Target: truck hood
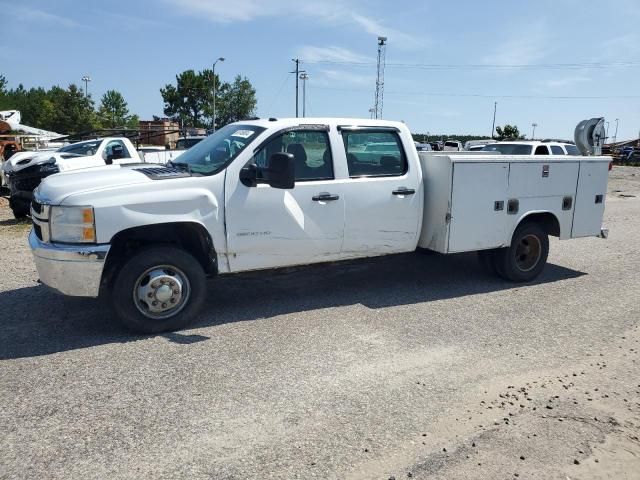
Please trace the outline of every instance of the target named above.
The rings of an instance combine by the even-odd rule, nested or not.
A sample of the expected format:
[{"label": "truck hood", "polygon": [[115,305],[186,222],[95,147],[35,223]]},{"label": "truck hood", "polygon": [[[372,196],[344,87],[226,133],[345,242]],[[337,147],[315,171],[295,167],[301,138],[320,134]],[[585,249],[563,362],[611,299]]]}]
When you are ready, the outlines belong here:
[{"label": "truck hood", "polygon": [[67,196],[88,192],[152,182],[153,180],[139,170],[143,165],[113,165],[101,167],[94,167],[54,174],[44,179],[34,193],[38,201],[56,205],[61,204]]}]

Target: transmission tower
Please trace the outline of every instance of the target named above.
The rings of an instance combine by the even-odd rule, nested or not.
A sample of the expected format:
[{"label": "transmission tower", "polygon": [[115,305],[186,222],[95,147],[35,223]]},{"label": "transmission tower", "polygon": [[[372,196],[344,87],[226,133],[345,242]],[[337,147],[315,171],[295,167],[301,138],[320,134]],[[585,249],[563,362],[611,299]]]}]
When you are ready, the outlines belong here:
[{"label": "transmission tower", "polygon": [[374,108],[374,118],[378,119],[382,119],[384,89],[384,78],[387,37],[380,36],[378,39],[378,48],[377,73],[375,97]]}]

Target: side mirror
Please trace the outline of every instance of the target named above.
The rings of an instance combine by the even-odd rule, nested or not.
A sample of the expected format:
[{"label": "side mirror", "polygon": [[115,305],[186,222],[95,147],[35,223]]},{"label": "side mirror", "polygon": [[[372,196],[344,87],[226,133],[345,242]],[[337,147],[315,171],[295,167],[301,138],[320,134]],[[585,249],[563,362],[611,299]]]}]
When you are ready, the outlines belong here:
[{"label": "side mirror", "polygon": [[105,162],[107,165],[111,165],[113,164],[114,156],[113,154],[108,154],[106,158]]},{"label": "side mirror", "polygon": [[247,165],[241,169],[239,178],[242,184],[248,187],[257,187],[257,168],[255,164],[252,163]]},{"label": "side mirror", "polygon": [[293,189],[295,185],[295,163],[293,154],[280,152],[271,155],[268,160],[266,168],[260,169],[265,183],[269,184],[272,188],[285,189]]}]

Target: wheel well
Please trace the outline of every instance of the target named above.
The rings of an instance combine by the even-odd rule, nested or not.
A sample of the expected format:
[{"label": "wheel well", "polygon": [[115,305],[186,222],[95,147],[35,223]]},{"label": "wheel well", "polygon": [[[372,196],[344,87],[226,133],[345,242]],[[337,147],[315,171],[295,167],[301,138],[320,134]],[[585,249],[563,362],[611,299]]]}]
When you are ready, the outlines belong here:
[{"label": "wheel well", "polygon": [[181,248],[193,256],[200,263],[207,274],[212,275],[217,273],[216,255],[212,240],[205,227],[198,223],[192,222],[179,222],[173,223],[158,224],[136,227],[124,230],[114,235],[111,241],[111,247],[106,262],[103,278],[103,284],[108,282],[111,277],[116,274],[116,267],[140,249],[154,245],[169,245]]},{"label": "wheel well", "polygon": [[531,222],[539,224],[545,231],[549,235],[559,237],[560,235],[560,225],[558,220],[556,216],[549,212],[543,212],[541,213],[533,213],[526,216],[521,219],[519,225],[526,221],[527,222]]}]

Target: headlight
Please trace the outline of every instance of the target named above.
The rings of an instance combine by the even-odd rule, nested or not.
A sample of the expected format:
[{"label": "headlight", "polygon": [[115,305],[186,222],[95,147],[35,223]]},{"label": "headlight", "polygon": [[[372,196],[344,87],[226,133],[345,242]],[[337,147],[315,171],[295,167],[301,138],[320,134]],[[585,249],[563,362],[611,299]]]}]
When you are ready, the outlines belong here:
[{"label": "headlight", "polygon": [[76,243],[96,243],[96,236],[95,221],[93,208],[89,206],[52,206],[50,216],[51,241],[55,242]]}]

